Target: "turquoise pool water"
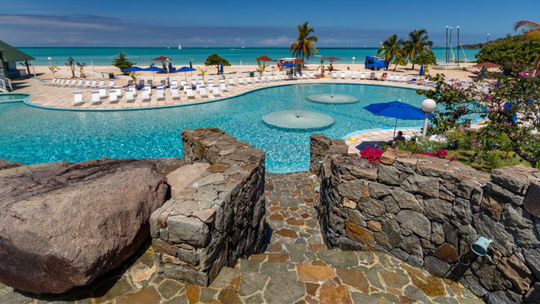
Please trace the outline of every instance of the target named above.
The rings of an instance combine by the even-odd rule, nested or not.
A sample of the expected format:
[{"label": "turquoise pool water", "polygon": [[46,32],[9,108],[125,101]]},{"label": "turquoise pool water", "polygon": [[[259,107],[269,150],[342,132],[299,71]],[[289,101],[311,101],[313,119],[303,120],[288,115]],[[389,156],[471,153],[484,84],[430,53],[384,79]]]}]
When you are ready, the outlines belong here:
[{"label": "turquoise pool water", "polygon": [[11,102],[21,101],[31,96],[29,94],[9,93],[0,93],[0,103]]},{"label": "turquoise pool water", "polygon": [[[181,129],[215,126],[261,149],[266,152],[266,169],[271,172],[291,172],[309,169],[309,136],[314,133],[323,133],[330,137],[340,138],[356,130],[394,127],[394,119],[374,115],[363,109],[367,104],[400,100],[419,107],[423,98],[412,89],[370,85],[348,84],[300,84],[267,88],[217,102],[181,107],[149,110],[100,112],[66,111],[40,109],[20,103],[0,104],[0,158],[29,164],[62,160],[77,161],[106,157],[113,158],[127,158],[177,157],[182,155]],[[262,122],[262,116],[271,112],[286,110],[316,111],[332,116],[336,122],[325,130],[307,132],[282,130],[270,127]],[[333,105],[310,102],[305,96],[320,93],[346,94],[357,97],[360,101],[354,104]],[[398,127],[421,127],[423,121],[399,121]]]}]

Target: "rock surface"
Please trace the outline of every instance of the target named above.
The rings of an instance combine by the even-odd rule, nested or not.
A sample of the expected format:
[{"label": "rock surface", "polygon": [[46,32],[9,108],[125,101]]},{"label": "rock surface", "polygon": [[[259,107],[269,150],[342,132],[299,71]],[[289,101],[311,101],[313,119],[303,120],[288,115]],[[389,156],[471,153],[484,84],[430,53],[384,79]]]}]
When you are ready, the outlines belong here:
[{"label": "rock surface", "polygon": [[0,281],[21,290],[36,293],[62,293],[74,287],[86,285],[102,274],[117,267],[137,250],[149,234],[148,221],[151,213],[163,204],[168,188],[163,176],[157,172],[154,164],[148,161],[127,159],[119,160],[101,159],[78,163],[60,162],[15,167],[0,171]]}]

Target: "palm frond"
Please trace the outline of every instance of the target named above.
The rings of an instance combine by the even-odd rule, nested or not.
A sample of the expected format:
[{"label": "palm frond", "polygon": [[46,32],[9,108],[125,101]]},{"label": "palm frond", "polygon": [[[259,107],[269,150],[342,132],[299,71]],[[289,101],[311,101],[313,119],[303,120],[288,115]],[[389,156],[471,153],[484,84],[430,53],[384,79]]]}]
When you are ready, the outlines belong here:
[{"label": "palm frond", "polygon": [[537,30],[540,30],[540,24],[536,23],[532,21],[526,20],[522,20],[517,22],[516,23],[514,26],[514,30],[516,30],[520,28],[521,27],[526,27]]}]

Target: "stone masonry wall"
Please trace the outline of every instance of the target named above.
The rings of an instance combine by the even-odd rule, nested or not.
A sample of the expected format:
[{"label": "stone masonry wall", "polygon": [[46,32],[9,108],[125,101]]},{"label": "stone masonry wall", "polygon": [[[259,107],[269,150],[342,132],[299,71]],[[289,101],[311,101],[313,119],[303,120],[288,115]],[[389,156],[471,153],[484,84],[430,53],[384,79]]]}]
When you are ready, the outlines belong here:
[{"label": "stone masonry wall", "polygon": [[[170,200],[152,214],[150,221],[151,227],[152,244],[160,261],[160,271],[166,276],[206,286],[215,278],[223,266],[232,266],[238,259],[260,251],[264,244],[265,204],[264,199],[265,157],[262,151],[247,144],[216,128],[194,129],[183,130],[182,135],[184,150],[185,168],[189,168],[189,163],[204,168],[198,177],[184,176],[185,179],[194,178],[184,187],[174,191]],[[185,175],[189,175],[191,171],[186,171]]]},{"label": "stone masonry wall", "polygon": [[[423,266],[434,275],[458,280],[489,303],[540,303],[540,171],[521,165],[493,170],[490,174],[477,171],[459,162],[421,155],[413,155],[404,151],[387,151],[383,155],[380,163],[370,163],[357,155],[327,154],[323,159],[322,168],[317,175],[321,178],[320,200],[321,210],[320,225],[327,245],[344,249],[385,251],[415,266]],[[486,258],[479,258],[470,252],[470,245],[475,242],[479,235],[493,240]],[[316,147],[320,145],[321,136],[313,136],[312,141]]]}]

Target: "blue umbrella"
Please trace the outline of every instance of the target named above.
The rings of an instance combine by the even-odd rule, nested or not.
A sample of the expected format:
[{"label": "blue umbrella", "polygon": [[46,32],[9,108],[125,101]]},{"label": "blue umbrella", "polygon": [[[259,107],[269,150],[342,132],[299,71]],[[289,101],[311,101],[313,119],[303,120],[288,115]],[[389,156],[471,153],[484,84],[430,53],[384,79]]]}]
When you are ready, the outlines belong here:
[{"label": "blue umbrella", "polygon": [[[179,68],[181,69],[176,69],[175,72],[188,72],[195,71],[197,70],[190,67],[185,66],[183,67]],[[187,74],[185,74],[186,79],[187,81]]]},{"label": "blue umbrella", "polygon": [[[397,123],[398,119],[407,120],[421,120],[425,118],[425,113],[421,109],[408,104],[404,103],[400,101],[391,101],[393,102],[371,104],[363,108],[374,114],[387,117],[397,118],[396,119],[394,130],[394,134],[393,139],[395,136],[395,132],[397,127]],[[429,118],[433,115],[430,113]]]},{"label": "blue umbrella", "polygon": [[189,64],[189,68],[192,68],[192,62],[190,60]]},{"label": "blue umbrella", "polygon": [[161,72],[166,70],[158,67],[152,66],[150,67],[149,67],[145,69],[142,70],[147,71]]},{"label": "blue umbrella", "polygon": [[136,66],[133,66],[122,70],[122,72],[131,72],[141,71],[145,70],[141,68]]},{"label": "blue umbrella", "polygon": [[423,76],[424,74],[424,65],[422,64],[420,68],[419,75],[419,76]]},{"label": "blue umbrella", "polygon": [[220,73],[223,74],[223,62],[220,66]]},{"label": "blue umbrella", "polygon": [[297,65],[291,62],[286,62],[282,65],[288,67],[292,67],[297,66]]}]

